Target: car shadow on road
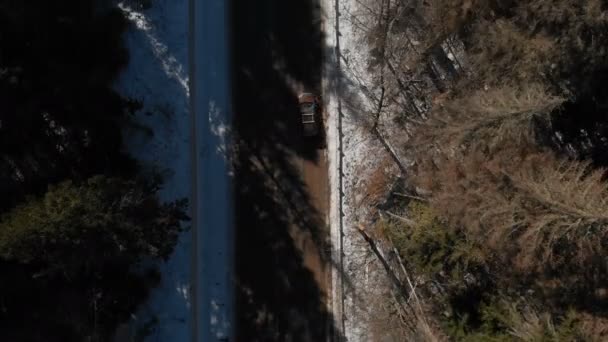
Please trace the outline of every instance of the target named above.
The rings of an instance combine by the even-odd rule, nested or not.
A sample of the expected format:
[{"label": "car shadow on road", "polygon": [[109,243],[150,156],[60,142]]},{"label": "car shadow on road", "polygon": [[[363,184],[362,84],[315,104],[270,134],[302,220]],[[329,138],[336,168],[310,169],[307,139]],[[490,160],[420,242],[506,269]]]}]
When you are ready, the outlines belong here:
[{"label": "car shadow on road", "polygon": [[315,281],[315,274],[304,265],[305,258],[294,239],[294,232],[310,236],[318,247],[321,260],[329,260],[325,216],[313,204],[295,160],[302,159],[318,164],[320,152],[315,144],[307,144],[300,134],[297,89],[320,92],[323,60],[324,39],[319,20],[321,16],[318,0],[234,0],[231,7],[233,95],[234,99],[236,223],[237,341],[326,341],[329,336],[336,336],[337,324],[327,308],[328,293]]}]

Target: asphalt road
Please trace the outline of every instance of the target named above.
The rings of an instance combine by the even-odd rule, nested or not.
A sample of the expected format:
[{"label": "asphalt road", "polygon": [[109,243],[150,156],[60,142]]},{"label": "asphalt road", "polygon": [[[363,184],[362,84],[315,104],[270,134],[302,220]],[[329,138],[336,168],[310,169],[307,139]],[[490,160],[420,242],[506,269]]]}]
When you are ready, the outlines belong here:
[{"label": "asphalt road", "polygon": [[191,198],[192,220],[192,284],[191,288],[192,330],[192,341],[220,341],[233,340],[234,332],[234,215],[234,196],[229,147],[231,143],[230,127],[233,121],[230,63],[229,8],[227,0],[191,0],[189,10],[190,30],[189,43],[190,76],[192,156],[192,194]]}]

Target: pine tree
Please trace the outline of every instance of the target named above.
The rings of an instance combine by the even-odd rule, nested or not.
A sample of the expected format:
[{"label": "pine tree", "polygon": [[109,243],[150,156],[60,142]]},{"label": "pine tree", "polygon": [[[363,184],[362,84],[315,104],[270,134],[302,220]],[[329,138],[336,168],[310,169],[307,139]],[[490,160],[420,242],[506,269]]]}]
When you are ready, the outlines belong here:
[{"label": "pine tree", "polygon": [[[146,275],[139,270],[145,261],[167,258],[175,245],[179,233],[183,230],[181,222],[187,218],[184,212],[186,204],[184,200],[165,204],[160,203],[155,195],[157,188],[154,184],[96,176],[80,184],[67,181],[51,187],[43,197],[30,199],[3,216],[0,222],[0,264],[12,266],[6,270],[29,275],[26,286],[21,282],[26,280],[5,278],[12,272],[3,272],[3,289],[0,300],[5,306],[0,315],[0,322],[6,321],[7,325],[0,324],[3,332],[21,332],[18,325],[10,324],[16,319],[34,314],[41,322],[29,322],[25,329],[35,324],[40,331],[59,330],[77,336],[82,340],[94,333],[99,337],[111,330],[115,323],[125,319],[146,295]],[[22,306],[32,294],[26,289],[35,290],[38,300],[26,308]]]}]

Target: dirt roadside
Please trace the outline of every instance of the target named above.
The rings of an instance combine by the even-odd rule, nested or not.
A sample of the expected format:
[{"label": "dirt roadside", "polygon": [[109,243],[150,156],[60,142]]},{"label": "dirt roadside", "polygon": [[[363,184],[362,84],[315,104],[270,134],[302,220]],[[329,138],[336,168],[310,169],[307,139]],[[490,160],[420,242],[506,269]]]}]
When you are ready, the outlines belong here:
[{"label": "dirt roadside", "polygon": [[[301,164],[300,170],[309,193],[312,199],[312,203],[319,212],[326,216],[328,212],[329,201],[328,188],[327,165],[326,159],[323,149],[316,152],[320,155],[318,163],[314,163],[306,160],[300,160]],[[302,250],[304,257],[305,265],[312,270],[318,283],[320,288],[324,290],[325,293],[329,293],[329,288],[331,285],[328,281],[329,267],[325,259],[325,255],[328,251],[326,245],[319,246],[312,241],[310,234],[301,235],[296,232],[295,239],[301,238],[302,243],[297,246]],[[323,238],[326,239],[328,235],[327,227],[322,227]]]},{"label": "dirt roadside", "polygon": [[236,238],[236,341],[325,341],[334,334],[333,318],[328,305],[330,289],[330,258],[327,252],[328,230],[328,179],[325,152],[304,141],[300,132],[300,116],[297,97],[299,88],[314,91],[320,89],[323,62],[324,36],[318,21],[320,8],[317,0],[290,2],[274,0],[263,0],[254,2],[235,2],[232,9],[233,37],[233,70],[236,156],[235,162]]}]

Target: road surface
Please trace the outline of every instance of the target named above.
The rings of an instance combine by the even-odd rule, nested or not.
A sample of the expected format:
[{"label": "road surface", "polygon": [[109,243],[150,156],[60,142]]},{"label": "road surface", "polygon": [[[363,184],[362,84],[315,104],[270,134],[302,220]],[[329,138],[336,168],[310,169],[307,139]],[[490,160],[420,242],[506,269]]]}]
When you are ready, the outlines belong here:
[{"label": "road surface", "polygon": [[[299,171],[305,183],[305,188],[309,195],[313,206],[318,212],[327,217],[329,206],[329,191],[327,163],[325,152],[323,149],[317,149],[317,158],[315,162],[302,158],[297,158],[295,162],[299,164]],[[326,258],[329,252],[329,246],[326,241],[316,241],[311,234],[303,232],[296,227],[292,231],[292,236],[296,242],[296,246],[302,251],[304,258],[304,265],[312,271],[319,286],[326,294],[330,293],[330,280],[329,275],[331,271],[331,266],[327,264]],[[321,229],[322,238],[326,240],[328,237],[327,219]]]},{"label": "road surface", "polygon": [[234,1],[231,9],[233,65],[235,146],[236,150],[235,174],[236,227],[236,341],[326,341],[334,332],[333,318],[328,306],[330,290],[329,238],[327,222],[329,191],[325,150],[318,148],[318,141],[309,141],[303,138],[300,132],[297,97],[299,91],[320,92],[322,72],[324,35],[321,30],[318,1],[309,0],[297,1],[262,0],[258,1]]},{"label": "road surface", "polygon": [[229,148],[231,142],[230,129],[233,117],[231,92],[229,30],[228,24],[229,12],[228,2],[221,0],[190,0],[189,16],[190,26],[190,79],[192,146],[192,198],[191,202],[192,218],[192,284],[191,289],[192,341],[233,341],[234,335],[234,197]]},{"label": "road surface", "polygon": [[191,65],[192,125],[194,141],[193,248],[193,336],[195,341],[325,341],[334,334],[334,323],[329,307],[331,276],[328,223],[328,182],[325,150],[319,147],[319,141],[306,140],[300,135],[297,95],[302,90],[320,93],[323,61],[324,38],[320,23],[318,0],[286,1],[282,0],[232,1],[230,7],[222,0],[191,1]]}]

